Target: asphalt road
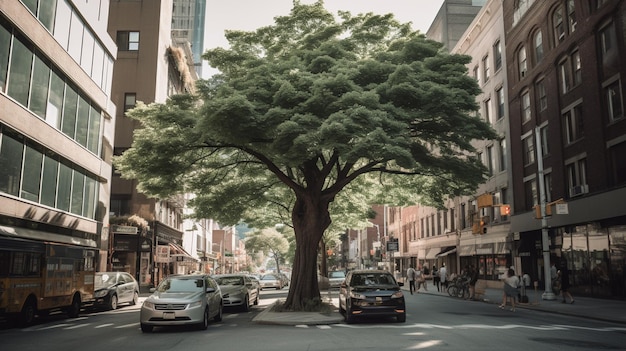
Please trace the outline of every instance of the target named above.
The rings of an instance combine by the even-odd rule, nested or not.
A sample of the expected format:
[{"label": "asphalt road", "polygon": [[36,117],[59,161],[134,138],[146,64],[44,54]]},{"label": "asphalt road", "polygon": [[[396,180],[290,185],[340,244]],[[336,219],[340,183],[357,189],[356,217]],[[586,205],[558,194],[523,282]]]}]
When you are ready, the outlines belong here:
[{"label": "asphalt road", "polygon": [[314,326],[293,326],[261,325],[251,321],[258,313],[279,298],[284,298],[287,292],[286,288],[281,291],[262,290],[260,304],[248,312],[226,309],[222,323],[212,323],[205,332],[189,327],[156,328],[150,335],[142,333],[139,326],[139,307],[126,306],[114,311],[81,314],[81,318],[69,319],[62,315],[52,316],[30,327],[22,329],[14,328],[0,330],[0,350],[13,351],[80,351],[143,350],[157,351],[174,350],[188,351],[205,350],[270,350],[274,351],[315,350],[486,350],[626,350],[626,325],[565,316],[529,310],[510,311],[498,309],[496,305],[423,294],[407,296],[407,323],[398,323],[393,319],[377,319],[349,325],[344,323]]}]

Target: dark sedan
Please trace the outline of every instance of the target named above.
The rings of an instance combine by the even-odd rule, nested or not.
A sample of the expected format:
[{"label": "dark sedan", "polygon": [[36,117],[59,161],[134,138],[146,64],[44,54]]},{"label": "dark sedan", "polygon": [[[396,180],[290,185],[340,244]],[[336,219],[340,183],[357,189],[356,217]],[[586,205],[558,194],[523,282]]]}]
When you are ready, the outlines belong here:
[{"label": "dark sedan", "polygon": [[94,298],[95,296],[94,306],[111,310],[116,310],[119,304],[129,303],[131,305],[137,304],[139,296],[139,286],[136,280],[129,273],[123,272],[99,272],[95,274],[94,289]]},{"label": "dark sedan", "polygon": [[344,282],[340,285],[339,296],[339,309],[344,315],[347,323],[352,323],[359,317],[384,317],[386,316],[395,317],[397,321],[402,323],[406,321],[406,312],[404,295],[400,288],[403,284],[396,281],[392,274],[387,271],[381,270],[358,270],[349,272]]}]

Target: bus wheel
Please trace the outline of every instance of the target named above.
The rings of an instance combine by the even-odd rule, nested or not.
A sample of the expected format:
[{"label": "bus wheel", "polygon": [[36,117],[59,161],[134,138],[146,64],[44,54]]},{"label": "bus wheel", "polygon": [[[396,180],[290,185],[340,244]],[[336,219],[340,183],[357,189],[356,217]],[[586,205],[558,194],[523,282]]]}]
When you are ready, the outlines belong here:
[{"label": "bus wheel", "polygon": [[76,318],[79,316],[81,305],[80,297],[77,295],[75,295],[72,301],[72,304],[68,307],[67,312],[68,316],[71,318]]},{"label": "bus wheel", "polygon": [[35,302],[30,299],[25,302],[25,303],[20,313],[18,322],[20,327],[25,327],[33,324],[37,310]]}]

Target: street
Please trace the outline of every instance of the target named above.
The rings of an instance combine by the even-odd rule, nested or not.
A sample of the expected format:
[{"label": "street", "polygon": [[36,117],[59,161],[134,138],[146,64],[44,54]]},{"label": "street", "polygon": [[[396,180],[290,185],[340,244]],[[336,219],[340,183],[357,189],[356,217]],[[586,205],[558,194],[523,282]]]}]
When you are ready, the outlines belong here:
[{"label": "street", "polygon": [[[286,297],[288,287],[280,291],[270,289],[262,290],[260,304],[248,312],[226,309],[223,321],[218,323],[212,322],[207,331],[199,331],[191,327],[177,327],[157,328],[150,334],[142,333],[139,326],[139,306],[124,306],[115,311],[99,312],[86,312],[76,319],[68,319],[63,315],[51,316],[25,329],[11,328],[0,330],[0,349],[10,351],[70,350],[103,351],[133,349],[156,351],[175,350],[193,351],[198,350],[365,350],[426,350],[430,349],[469,350],[499,349],[516,350],[561,350],[565,348],[576,350],[626,350],[626,325],[565,316],[538,311],[518,309],[514,312],[498,309],[496,305],[447,297],[423,294],[407,295],[407,323],[397,323],[393,320],[373,320],[352,324],[339,323],[330,325],[290,326],[256,324],[251,319],[277,299]],[[336,299],[336,290],[330,295]]]}]

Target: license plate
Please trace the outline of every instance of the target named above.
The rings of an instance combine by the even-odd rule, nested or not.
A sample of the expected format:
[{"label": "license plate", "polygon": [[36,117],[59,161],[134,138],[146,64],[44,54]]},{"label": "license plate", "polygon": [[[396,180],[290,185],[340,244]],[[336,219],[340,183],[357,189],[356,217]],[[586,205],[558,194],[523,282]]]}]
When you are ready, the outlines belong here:
[{"label": "license plate", "polygon": [[163,315],[163,319],[168,320],[174,320],[175,318],[175,313],[173,312],[164,312]]}]

